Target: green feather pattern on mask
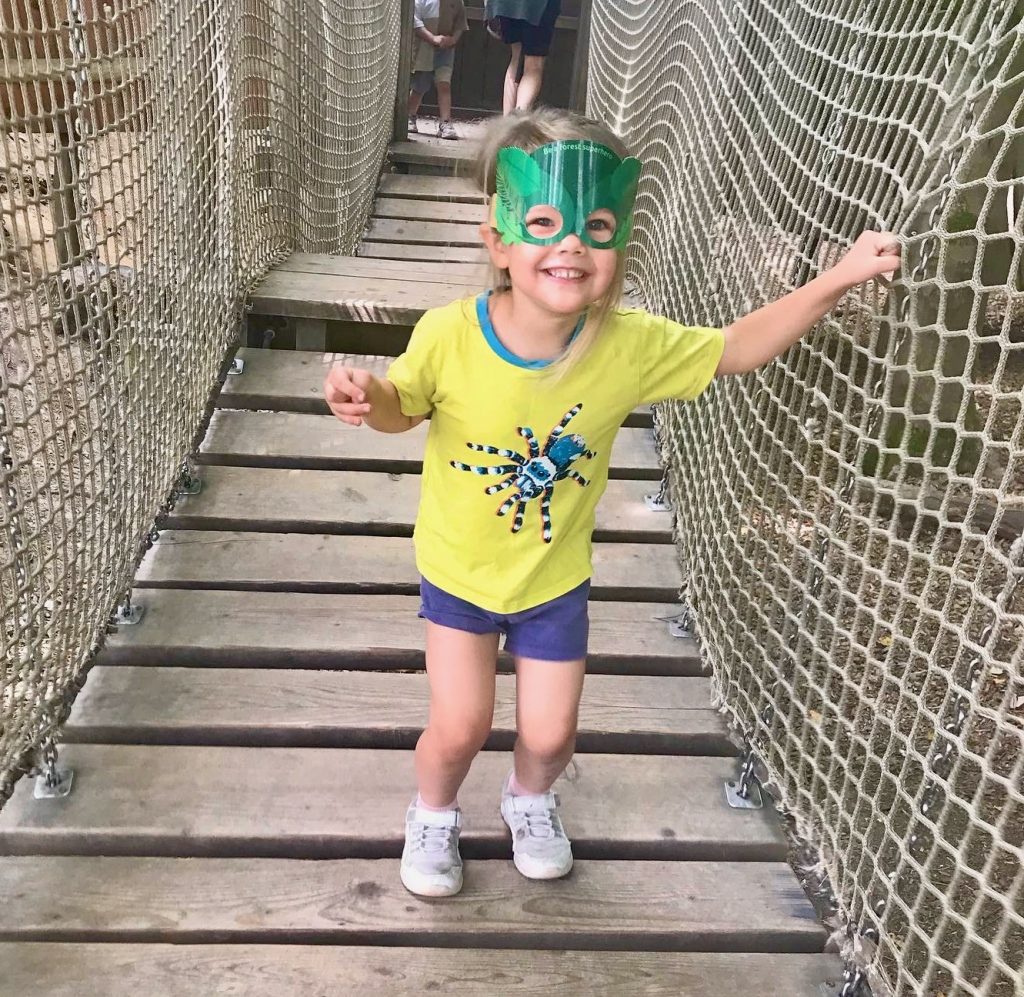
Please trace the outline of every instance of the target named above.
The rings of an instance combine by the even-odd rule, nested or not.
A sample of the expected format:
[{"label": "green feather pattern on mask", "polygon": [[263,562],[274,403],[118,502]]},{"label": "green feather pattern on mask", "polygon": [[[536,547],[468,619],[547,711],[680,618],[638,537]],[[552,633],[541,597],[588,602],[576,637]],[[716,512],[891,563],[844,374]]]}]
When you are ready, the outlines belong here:
[{"label": "green feather pattern on mask", "polygon": [[[596,248],[619,249],[627,243],[632,225],[632,207],[642,166],[637,159],[620,160],[613,151],[600,144],[586,141],[562,141],[542,146],[532,154],[515,147],[505,147],[498,153],[496,225],[506,243],[553,244],[573,231],[586,243]],[[547,238],[532,237],[525,225],[526,214],[535,206],[552,206],[562,215],[562,231]],[[608,209],[615,215],[617,223],[615,235],[609,242],[601,243],[591,237],[586,228],[587,219],[597,209]]]}]

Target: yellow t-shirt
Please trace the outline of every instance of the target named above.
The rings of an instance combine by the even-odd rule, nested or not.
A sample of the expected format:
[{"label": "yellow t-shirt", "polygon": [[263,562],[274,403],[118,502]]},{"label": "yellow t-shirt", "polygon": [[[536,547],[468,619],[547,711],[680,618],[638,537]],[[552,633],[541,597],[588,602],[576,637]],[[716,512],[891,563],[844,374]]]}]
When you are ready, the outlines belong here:
[{"label": "yellow t-shirt", "polygon": [[564,594],[591,577],[591,542],[597,502],[606,488],[612,443],[621,424],[637,405],[671,398],[694,399],[711,383],[725,344],[720,329],[686,327],[639,310],[615,311],[582,361],[559,380],[506,351],[491,326],[485,295],[426,312],[414,330],[406,352],[392,363],[387,376],[399,393],[403,413],[412,416],[430,414],[419,511],[414,534],[418,571],[437,587],[494,613],[518,613]]}]

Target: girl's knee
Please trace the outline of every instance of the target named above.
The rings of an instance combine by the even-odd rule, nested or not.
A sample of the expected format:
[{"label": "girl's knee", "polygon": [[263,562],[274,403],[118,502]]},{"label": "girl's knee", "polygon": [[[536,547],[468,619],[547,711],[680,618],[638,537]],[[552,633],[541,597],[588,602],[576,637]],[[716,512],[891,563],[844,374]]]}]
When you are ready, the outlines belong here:
[{"label": "girl's knee", "polygon": [[463,759],[474,756],[482,749],[491,732],[492,722],[490,717],[466,722],[439,722],[432,720],[428,727],[436,747],[447,759]]},{"label": "girl's knee", "polygon": [[574,717],[571,723],[537,725],[521,724],[518,732],[518,736],[523,746],[536,758],[544,761],[555,762],[567,755],[571,755],[575,747],[577,729]]}]

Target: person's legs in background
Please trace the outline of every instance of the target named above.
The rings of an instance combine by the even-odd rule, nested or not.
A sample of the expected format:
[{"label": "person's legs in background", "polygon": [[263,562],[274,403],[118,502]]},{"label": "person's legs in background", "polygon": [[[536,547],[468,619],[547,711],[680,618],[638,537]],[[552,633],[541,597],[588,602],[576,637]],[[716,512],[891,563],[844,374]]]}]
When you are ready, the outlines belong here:
[{"label": "person's legs in background", "polygon": [[417,116],[424,96],[429,90],[433,82],[433,73],[429,71],[417,71],[412,74],[408,106],[409,124],[409,130],[412,134],[418,131]]},{"label": "person's legs in background", "polygon": [[522,45],[514,42],[510,47],[511,53],[510,62],[505,77],[503,103],[503,113],[507,115],[517,108],[520,66],[522,59]]},{"label": "person's legs in background", "polygon": [[438,97],[439,119],[438,136],[445,139],[457,139],[458,135],[452,123],[452,90],[451,83],[453,72],[455,56],[455,49],[438,50],[435,57],[434,82]]},{"label": "person's legs in background", "polygon": [[530,110],[539,95],[543,80],[545,57],[525,55],[523,74],[518,84],[514,108],[518,110]]}]

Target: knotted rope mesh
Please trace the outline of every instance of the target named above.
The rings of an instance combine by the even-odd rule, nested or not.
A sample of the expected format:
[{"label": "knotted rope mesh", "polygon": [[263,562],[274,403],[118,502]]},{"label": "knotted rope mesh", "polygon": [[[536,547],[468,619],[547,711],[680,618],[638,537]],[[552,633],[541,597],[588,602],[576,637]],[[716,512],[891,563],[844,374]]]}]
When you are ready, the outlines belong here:
[{"label": "knotted rope mesh", "polygon": [[239,326],[247,289],[289,250],[350,252],[359,237],[390,135],[399,45],[399,1],[356,4],[308,0],[75,0],[12,0],[0,13],[2,136],[0,151],[0,528],[0,804],[37,747],[62,720],[107,619],[131,580],[138,555],[193,445]]},{"label": "knotted rope mesh", "polygon": [[698,404],[666,406],[661,416],[687,594],[724,709],[749,741],[799,831],[821,849],[840,924],[848,925],[876,993],[1007,996],[1024,992],[1024,540],[1024,297],[1021,293],[1024,198],[1024,33],[1019,6],[937,0],[741,0],[594,0],[589,110],[618,128],[648,166],[638,205],[631,275],[654,309],[693,323],[723,324],[817,275],[866,227],[900,234],[905,261],[898,280],[852,293],[787,357],[754,374],[719,383]]}]

